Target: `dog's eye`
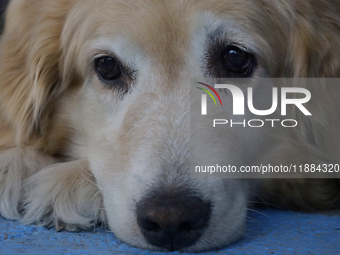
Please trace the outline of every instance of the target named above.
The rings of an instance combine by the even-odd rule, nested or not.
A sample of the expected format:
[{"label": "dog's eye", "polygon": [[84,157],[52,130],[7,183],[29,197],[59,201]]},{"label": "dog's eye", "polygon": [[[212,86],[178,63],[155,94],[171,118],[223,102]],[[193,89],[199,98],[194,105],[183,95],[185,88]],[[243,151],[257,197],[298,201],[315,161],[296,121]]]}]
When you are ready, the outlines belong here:
[{"label": "dog's eye", "polygon": [[207,60],[207,64],[206,75],[211,76],[218,78],[246,78],[251,77],[255,68],[257,67],[257,61],[255,55],[249,51],[245,50],[238,46],[232,44],[228,44],[222,41],[217,41],[217,42],[213,40],[207,44],[207,51],[205,56]]},{"label": "dog's eye", "polygon": [[230,72],[236,75],[243,76],[247,76],[251,70],[252,69],[253,55],[241,49],[236,46],[229,46],[224,53],[223,57],[224,59],[225,65],[229,72]]},{"label": "dog's eye", "polygon": [[95,67],[97,74],[101,76],[104,80],[110,81],[119,79],[122,75],[122,72],[121,67],[117,60],[115,58],[108,56],[102,56],[104,57],[97,58],[95,61]]}]

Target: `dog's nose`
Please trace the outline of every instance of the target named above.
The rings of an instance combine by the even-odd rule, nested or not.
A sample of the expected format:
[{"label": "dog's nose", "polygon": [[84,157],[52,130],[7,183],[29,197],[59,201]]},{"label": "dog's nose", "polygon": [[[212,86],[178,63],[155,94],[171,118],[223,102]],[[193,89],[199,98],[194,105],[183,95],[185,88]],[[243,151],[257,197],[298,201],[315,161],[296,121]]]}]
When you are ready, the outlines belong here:
[{"label": "dog's nose", "polygon": [[178,196],[174,197],[160,196],[153,196],[155,197],[145,199],[139,202],[137,208],[137,220],[142,232],[144,236],[150,244],[173,251],[192,245],[198,240],[203,233],[209,221],[211,208],[210,203],[205,202],[196,196]]}]

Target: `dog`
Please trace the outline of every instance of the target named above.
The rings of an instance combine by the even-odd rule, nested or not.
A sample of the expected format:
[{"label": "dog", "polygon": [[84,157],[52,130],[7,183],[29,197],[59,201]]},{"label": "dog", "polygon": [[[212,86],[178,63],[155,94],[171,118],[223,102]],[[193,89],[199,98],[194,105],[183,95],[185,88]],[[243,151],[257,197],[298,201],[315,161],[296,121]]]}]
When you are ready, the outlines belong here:
[{"label": "dog", "polygon": [[[340,208],[340,183],[338,179],[268,179],[264,180],[225,178],[192,178],[189,171],[190,135],[188,96],[191,78],[201,82],[207,78],[252,78],[274,77],[305,78],[310,77],[335,78],[340,76],[340,3],[335,0],[192,0],[172,1],[144,0],[140,1],[124,0],[12,0],[7,8],[5,26],[0,46],[0,214],[5,218],[67,231],[91,228],[98,224],[108,225],[117,237],[131,245],[145,249],[167,251],[197,252],[224,247],[241,238],[244,232],[249,203],[259,197],[266,203],[288,209],[313,211]],[[340,154],[337,128],[326,128],[325,123],[339,124],[338,116],[340,89],[324,93],[318,88],[309,88],[317,103],[310,106],[319,121],[302,121],[298,126],[306,132],[288,132],[270,153],[274,161],[288,162],[311,158],[316,162],[335,162]],[[245,156],[240,152],[253,142],[266,140],[266,134],[238,134],[227,132],[220,135],[229,141],[226,158],[241,163],[255,156],[253,149]],[[210,158],[209,140],[205,140],[196,149]]]}]

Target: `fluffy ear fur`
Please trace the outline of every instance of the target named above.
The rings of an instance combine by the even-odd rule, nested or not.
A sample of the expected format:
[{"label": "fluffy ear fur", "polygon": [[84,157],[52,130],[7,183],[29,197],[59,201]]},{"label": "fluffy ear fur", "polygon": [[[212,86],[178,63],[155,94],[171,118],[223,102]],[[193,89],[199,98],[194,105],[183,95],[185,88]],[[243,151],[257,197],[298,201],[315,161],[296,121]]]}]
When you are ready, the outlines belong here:
[{"label": "fluffy ear fur", "polygon": [[[40,138],[46,131],[49,122],[49,118],[53,112],[53,105],[56,99],[64,89],[59,70],[59,62],[61,54],[60,45],[60,38],[68,7],[70,1],[64,0],[52,1],[28,0],[24,1],[20,0],[12,0],[8,8],[5,29],[1,40],[0,49],[0,108],[2,113],[1,122],[3,122],[15,131],[16,144],[27,144],[33,138]],[[56,8],[55,5],[59,5],[63,7]],[[48,103],[49,107],[45,107]]]},{"label": "fluffy ear fur", "polygon": [[[340,76],[340,18],[339,14],[340,8],[340,3],[336,1],[324,1],[314,0],[312,1],[294,1],[296,8],[290,11],[294,13],[292,25],[289,37],[290,42],[287,48],[288,53],[287,64],[289,72],[288,76],[305,78],[308,77],[316,78],[325,77],[331,78]],[[305,10],[302,12],[297,10]]]},{"label": "fluffy ear fur", "polygon": [[[287,77],[302,78],[331,78],[340,77],[340,4],[336,1],[310,1],[298,0],[294,2],[297,8],[289,10],[294,14],[291,19],[291,31],[289,35],[290,42],[287,47],[286,72]],[[288,162],[294,164],[294,160],[305,163],[339,163],[340,148],[337,143],[340,139],[339,133],[337,129],[340,125],[339,115],[340,117],[339,105],[340,87],[333,84],[318,85],[318,86],[308,86],[313,98],[318,98],[317,102],[323,102],[322,107],[311,103],[309,107],[313,114],[313,119],[300,118],[298,111],[295,117],[299,120],[300,128],[291,132],[282,144],[287,143],[286,148],[277,154],[283,157],[280,163]],[[340,181],[336,179],[272,179],[263,181],[259,197],[270,204],[283,208],[303,210],[316,210],[340,208]],[[297,9],[305,11],[297,13]]]}]

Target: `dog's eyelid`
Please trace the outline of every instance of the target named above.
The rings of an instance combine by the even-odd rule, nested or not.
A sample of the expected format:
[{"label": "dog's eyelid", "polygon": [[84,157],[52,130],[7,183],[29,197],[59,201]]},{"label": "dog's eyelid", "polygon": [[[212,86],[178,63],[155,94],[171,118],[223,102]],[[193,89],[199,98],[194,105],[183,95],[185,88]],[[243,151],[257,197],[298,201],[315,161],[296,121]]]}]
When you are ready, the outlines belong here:
[{"label": "dog's eyelid", "polygon": [[111,57],[115,59],[119,62],[121,63],[122,62],[113,52],[105,50],[95,50],[97,51],[93,51],[90,55],[90,61],[93,61],[98,58],[102,57],[107,56]]},{"label": "dog's eyelid", "polygon": [[[239,48],[248,53],[252,54],[256,57],[258,50],[255,45],[250,41],[252,40],[240,39],[241,38],[235,39],[235,36],[230,35],[227,30],[222,32],[220,30],[219,32],[215,32],[208,35],[206,43],[206,47],[205,47],[207,51],[212,51],[217,47],[224,47],[235,46]],[[243,36],[240,37],[243,38]]]},{"label": "dog's eyelid", "polygon": [[206,44],[206,48],[209,52],[214,50],[215,48],[220,47],[228,47],[233,46],[237,47],[242,50],[255,56],[256,56],[256,50],[249,46],[239,42],[232,40],[228,39],[214,38],[216,39],[211,38]]},{"label": "dog's eyelid", "polygon": [[232,43],[227,46],[233,46],[237,47],[245,52],[255,55],[255,51],[246,46],[242,44],[236,43]]}]

